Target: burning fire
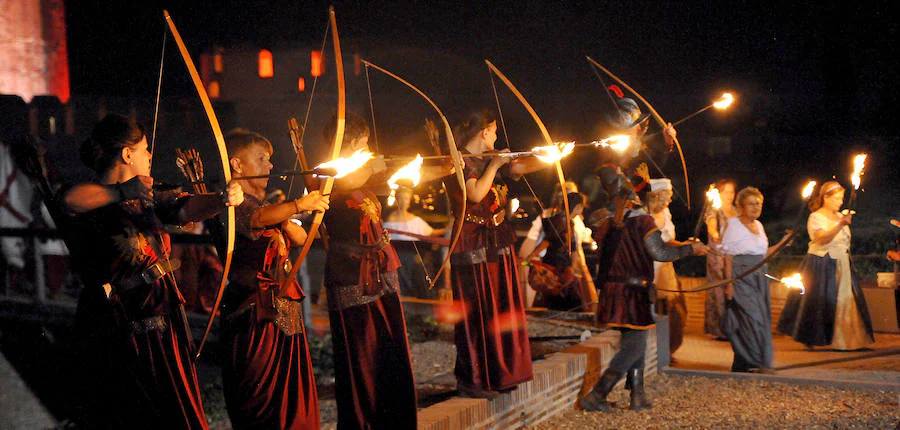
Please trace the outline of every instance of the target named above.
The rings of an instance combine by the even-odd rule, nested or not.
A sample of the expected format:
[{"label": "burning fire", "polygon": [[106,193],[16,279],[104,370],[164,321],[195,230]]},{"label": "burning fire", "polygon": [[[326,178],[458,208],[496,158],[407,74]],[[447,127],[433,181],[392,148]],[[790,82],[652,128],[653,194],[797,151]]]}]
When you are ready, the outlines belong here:
[{"label": "burning fire", "polygon": [[393,206],[396,200],[396,191],[400,186],[398,183],[402,180],[407,180],[414,187],[418,185],[421,179],[421,167],[424,161],[420,154],[417,154],[416,158],[406,165],[402,167],[390,177],[387,182],[391,190],[391,192],[387,200],[388,206]]},{"label": "burning fire", "polygon": [[518,210],[520,206],[520,202],[518,198],[514,198],[510,200],[510,202],[511,208],[510,206],[511,213],[516,213]]},{"label": "burning fire", "polygon": [[816,181],[809,181],[802,191],[802,198],[805,200],[810,198],[817,183]]},{"label": "burning fire", "polygon": [[604,147],[609,148],[617,152],[621,153],[625,151],[629,146],[631,142],[631,138],[626,135],[617,135],[615,136],[609,137],[601,140],[592,142],[593,145],[600,147]]},{"label": "burning fire", "polygon": [[851,181],[854,190],[858,190],[861,183],[861,177],[864,173],[865,164],[867,156],[868,155],[864,153],[855,155],[853,163],[855,167],[851,176]]},{"label": "burning fire", "polygon": [[706,193],[706,197],[712,208],[717,210],[721,208],[722,202],[718,189],[714,185],[710,185],[709,189]]},{"label": "burning fire", "polygon": [[795,289],[801,289],[801,294],[805,294],[805,287],[802,281],[801,275],[798,272],[788,277],[782,278],[781,277],[780,282],[788,288]]},{"label": "burning fire", "polygon": [[366,164],[371,159],[375,157],[371,152],[361,149],[355,152],[349,157],[337,159],[323,163],[317,166],[317,169],[332,168],[336,170],[337,174],[332,177],[336,178],[340,178],[349,174],[357,170]]},{"label": "burning fire", "polygon": [[575,143],[573,140],[569,142],[560,142],[546,146],[535,147],[531,151],[537,158],[546,163],[554,163],[573,152]]},{"label": "burning fire", "polygon": [[720,110],[728,108],[733,102],[735,97],[730,93],[724,93],[719,100],[713,103],[713,107]]}]

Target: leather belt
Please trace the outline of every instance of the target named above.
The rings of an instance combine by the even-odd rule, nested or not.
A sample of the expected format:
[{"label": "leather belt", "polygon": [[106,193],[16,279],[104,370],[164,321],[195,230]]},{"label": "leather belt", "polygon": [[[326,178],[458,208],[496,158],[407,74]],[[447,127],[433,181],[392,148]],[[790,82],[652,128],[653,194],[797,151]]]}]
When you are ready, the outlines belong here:
[{"label": "leather belt", "polygon": [[638,277],[614,276],[608,276],[605,282],[622,283],[631,286],[646,287],[652,284],[652,282]]},{"label": "leather belt", "polygon": [[158,261],[140,273],[125,279],[115,284],[117,290],[121,292],[129,290],[142,285],[151,285],[166,275],[176,270],[180,267],[180,261],[177,259],[166,260]]},{"label": "leather belt", "polygon": [[488,218],[483,217],[467,212],[464,217],[465,221],[480,225],[491,225],[495,227],[499,226],[505,219],[506,213],[505,209],[494,213]]},{"label": "leather belt", "polygon": [[[473,265],[483,263],[487,260],[487,250],[484,246],[471,251],[467,251],[451,254],[451,264],[464,265]],[[507,256],[511,254],[510,247],[505,247],[497,249],[497,256]]]}]

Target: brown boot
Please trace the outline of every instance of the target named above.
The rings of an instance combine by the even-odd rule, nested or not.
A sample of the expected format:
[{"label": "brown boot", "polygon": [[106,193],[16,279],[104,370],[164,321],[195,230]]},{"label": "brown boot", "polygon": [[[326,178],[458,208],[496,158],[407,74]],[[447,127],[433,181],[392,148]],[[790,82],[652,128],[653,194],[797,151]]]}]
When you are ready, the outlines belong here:
[{"label": "brown boot", "polygon": [[630,387],[630,401],[631,399],[630,408],[632,410],[638,410],[651,408],[652,406],[651,402],[646,398],[644,390],[644,369],[630,369],[627,376]]},{"label": "brown boot", "polygon": [[611,369],[607,369],[602,375],[600,380],[586,396],[580,399],[578,403],[584,410],[606,412],[616,405],[607,402],[606,397],[623,375],[618,371]]}]

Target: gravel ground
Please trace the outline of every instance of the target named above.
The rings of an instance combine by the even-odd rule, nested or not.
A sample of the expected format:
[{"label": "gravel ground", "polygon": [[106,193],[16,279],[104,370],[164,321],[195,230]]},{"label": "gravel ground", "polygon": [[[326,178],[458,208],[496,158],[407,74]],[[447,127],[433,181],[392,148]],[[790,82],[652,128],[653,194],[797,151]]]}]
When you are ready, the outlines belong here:
[{"label": "gravel ground", "polygon": [[900,394],[888,392],[869,392],[810,386],[799,386],[770,382],[663,375],[655,375],[647,380],[647,392],[654,405],[651,410],[632,412],[626,408],[629,402],[628,391],[621,389],[614,390],[609,399],[620,406],[610,413],[597,413],[569,410],[533,428],[540,429],[629,428],[651,429],[656,428],[833,428],[896,429],[900,424]]},{"label": "gravel ground", "polygon": [[[593,413],[571,409],[540,424],[533,429],[631,428],[838,428],[891,429],[900,428],[900,393],[861,391],[811,386],[798,386],[767,381],[722,379],[662,374],[647,378],[647,392],[654,405],[653,410],[636,412],[628,410],[628,392],[619,387],[609,397],[620,406],[610,413]],[[455,348],[452,342],[452,327],[442,326],[433,340],[410,344],[421,409],[455,395],[455,380],[452,373],[455,357]],[[827,364],[826,368],[859,371],[900,371],[900,362],[895,355],[859,361]],[[530,318],[529,323],[529,336],[563,336],[580,335],[583,329]],[[336,406],[331,385],[327,383],[320,388],[320,410],[322,429],[336,429]],[[533,355],[536,359],[574,344],[579,340],[533,341]],[[207,411],[222,409],[212,404],[221,400],[220,389],[213,386],[204,392]],[[210,417],[210,428],[215,429],[231,429],[226,416],[213,412]]]}]

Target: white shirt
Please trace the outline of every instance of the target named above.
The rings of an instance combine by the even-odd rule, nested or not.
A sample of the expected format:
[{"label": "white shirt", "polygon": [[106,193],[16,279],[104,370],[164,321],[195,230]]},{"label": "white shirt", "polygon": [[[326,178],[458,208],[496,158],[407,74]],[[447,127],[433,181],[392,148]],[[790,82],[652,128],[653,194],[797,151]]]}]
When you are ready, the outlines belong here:
[{"label": "white shirt", "polygon": [[[809,243],[808,253],[816,256],[823,257],[827,254],[830,254],[831,258],[836,258],[842,254],[847,253],[850,247],[851,239],[851,234],[849,226],[845,225],[841,229],[829,243],[824,245],[818,244],[812,240]],[[829,219],[826,215],[816,212],[814,212],[809,216],[807,225],[809,236],[812,237],[816,231],[830,229],[840,222],[840,219],[836,220]]]},{"label": "white shirt", "polygon": [[754,234],[736,217],[728,219],[727,227],[722,237],[722,248],[725,253],[731,255],[765,255],[768,250],[768,239],[762,224],[757,220],[753,220],[759,232],[758,236]]},{"label": "white shirt", "polygon": [[[383,224],[385,228],[413,233],[425,236],[430,236],[434,229],[425,221],[421,218],[416,216],[409,220],[404,222],[392,222],[384,221]],[[419,239],[401,234],[390,233],[390,240],[407,241],[418,241]]]}]

